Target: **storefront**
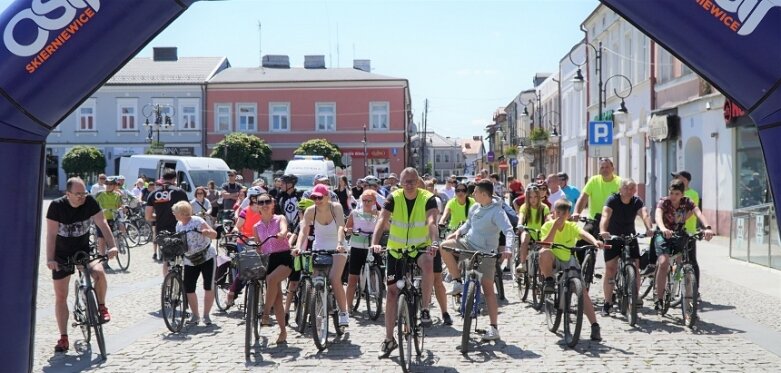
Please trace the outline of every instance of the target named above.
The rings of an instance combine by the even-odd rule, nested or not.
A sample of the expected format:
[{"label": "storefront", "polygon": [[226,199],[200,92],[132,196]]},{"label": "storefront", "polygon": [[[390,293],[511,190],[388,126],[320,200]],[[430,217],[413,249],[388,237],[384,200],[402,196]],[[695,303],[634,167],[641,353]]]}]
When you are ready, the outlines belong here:
[{"label": "storefront", "polygon": [[364,149],[341,149],[342,155],[349,155],[352,161],[350,173],[355,179],[369,175],[373,175],[381,179],[388,177],[391,172],[400,172],[400,168],[396,171],[391,171],[392,165],[392,159],[400,157],[401,153],[397,148],[368,148],[368,157],[364,156]]},{"label": "storefront", "polygon": [[727,127],[734,128],[736,145],[735,164],[735,208],[733,212],[730,246],[730,257],[770,267],[781,269],[781,249],[772,197],[769,186],[764,158],[760,143],[757,129],[751,118],[736,105],[726,100],[724,107],[724,116]]}]

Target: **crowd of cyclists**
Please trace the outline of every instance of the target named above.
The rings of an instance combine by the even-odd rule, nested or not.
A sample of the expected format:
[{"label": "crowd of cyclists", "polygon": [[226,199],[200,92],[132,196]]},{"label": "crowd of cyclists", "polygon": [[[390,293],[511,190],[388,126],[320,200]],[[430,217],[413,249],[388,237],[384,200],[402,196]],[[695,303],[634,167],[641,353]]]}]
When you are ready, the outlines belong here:
[{"label": "crowd of cyclists", "polygon": [[[515,275],[525,275],[531,242],[546,242],[558,244],[538,250],[544,292],[554,292],[554,273],[583,260],[560,247],[573,247],[585,243],[600,249],[609,247],[611,237],[636,234],[635,221],[639,218],[651,240],[647,266],[640,268],[641,251],[636,238],[631,244],[631,257],[637,270],[656,275],[654,307],[659,310],[671,255],[683,249],[689,250],[699,280],[695,246],[682,249],[672,237],[677,232],[697,233],[698,223],[708,241],[714,233],[698,207],[700,197],[690,188],[691,174],[686,171],[675,172],[666,197],[659,199],[655,213],[656,231],[644,202],[637,195],[637,182],[615,175],[611,159],[600,159],[599,173],[588,180],[582,191],[570,185],[567,173],[540,175],[525,188],[519,180],[510,180],[506,186],[484,169],[472,182],[459,181],[454,175],[445,180],[443,189],[437,190],[438,181],[409,167],[382,180],[370,174],[351,187],[346,177],[340,177],[335,187],[325,175],[318,175],[306,192],[299,189],[297,175],[276,173],[272,184],[260,179],[245,187],[236,171],[228,172],[228,181],[219,187],[213,182],[195,189],[192,201],[176,184],[176,172],[167,169],[159,180],[138,179],[131,187],[124,187],[124,177],[99,176],[98,182],[89,191],[81,178],[68,179],[65,196],[52,201],[47,213],[46,258],[54,282],[56,315],[60,336],[54,351],[63,352],[69,350],[67,292],[71,271],[58,266],[79,251],[92,251],[88,238],[90,225],[98,226],[97,252],[113,257],[118,252],[111,231],[116,210],[128,205],[143,209],[146,221],[153,222],[157,232],[185,232],[187,248],[185,255],[184,286],[191,312],[188,325],[212,325],[211,307],[215,297],[214,274],[219,272],[221,249],[214,239],[235,232],[238,251],[252,250],[252,243],[264,242],[257,251],[268,256],[265,299],[261,315],[261,326],[272,326],[272,315],[280,330],[276,344],[286,344],[289,315],[301,275],[300,254],[307,252],[332,252],[333,261],[328,276],[338,312],[338,327],[349,327],[353,300],[368,256],[382,263],[386,279],[385,334],[380,344],[379,357],[386,358],[399,345],[394,336],[399,289],[394,283],[403,276],[405,254],[413,258],[422,272],[420,322],[427,327],[432,324],[431,308],[433,294],[444,326],[453,325],[446,297],[460,294],[463,288],[458,256],[453,253],[466,249],[498,255],[496,259],[486,257],[480,264],[482,288],[490,324],[481,338],[486,341],[499,340],[498,299],[494,291],[495,271],[513,271]],[[603,317],[611,315],[613,284],[619,253],[604,249],[605,268]],[[104,268],[96,264],[92,271],[103,323],[112,319],[104,302],[107,286]],[[591,325],[590,340],[601,341],[601,333],[591,297],[585,289],[584,312]],[[232,307],[244,283],[237,276],[228,293],[226,308]],[[198,279],[202,278],[204,299],[200,310],[195,292]],[[162,261],[155,241],[152,254],[155,261]],[[587,225],[577,224],[582,215]]]}]

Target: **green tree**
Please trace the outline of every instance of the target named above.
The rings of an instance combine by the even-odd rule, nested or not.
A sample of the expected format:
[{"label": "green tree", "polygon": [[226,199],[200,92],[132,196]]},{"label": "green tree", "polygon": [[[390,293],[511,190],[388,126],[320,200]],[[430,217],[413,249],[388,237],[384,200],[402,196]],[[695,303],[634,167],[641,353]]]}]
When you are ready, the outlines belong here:
[{"label": "green tree", "polygon": [[249,169],[261,173],[271,166],[271,158],[272,150],[270,146],[257,136],[238,132],[229,134],[221,141],[217,143],[210,156],[214,158],[221,158],[233,169],[238,170]]},{"label": "green tree", "polygon": [[335,166],[340,167],[345,167],[341,161],[341,152],[338,146],[325,139],[312,139],[301,144],[294,152],[295,155],[320,155],[326,158],[333,160]]},{"label": "green tree", "polygon": [[104,172],[106,165],[106,161],[102,152],[97,148],[89,146],[73,146],[64,156],[62,162],[62,168],[68,176],[77,176],[86,177],[92,174]]},{"label": "green tree", "polygon": [[163,154],[164,150],[165,144],[161,142],[153,141],[150,145],[145,151],[145,154]]}]

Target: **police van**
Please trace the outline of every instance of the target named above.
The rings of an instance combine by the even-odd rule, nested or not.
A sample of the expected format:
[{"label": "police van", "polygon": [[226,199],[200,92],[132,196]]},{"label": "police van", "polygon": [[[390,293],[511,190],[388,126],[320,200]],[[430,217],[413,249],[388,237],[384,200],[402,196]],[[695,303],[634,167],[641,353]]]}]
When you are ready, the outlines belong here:
[{"label": "police van", "polygon": [[230,169],[224,160],[217,158],[163,155],[134,155],[120,159],[120,172],[130,183],[134,183],[137,178],[141,177],[156,180],[160,178],[165,169],[174,169],[177,174],[177,185],[187,193],[190,200],[194,198],[194,191],[197,186],[207,186],[208,181],[214,181],[218,188],[227,181],[227,173]]},{"label": "police van", "polygon": [[328,177],[331,185],[336,187],[336,175],[334,162],[322,156],[314,155],[295,155],[291,161],[289,161],[285,169],[285,174],[294,174],[299,178],[295,189],[307,191],[313,188],[314,180],[315,176],[320,175]]}]

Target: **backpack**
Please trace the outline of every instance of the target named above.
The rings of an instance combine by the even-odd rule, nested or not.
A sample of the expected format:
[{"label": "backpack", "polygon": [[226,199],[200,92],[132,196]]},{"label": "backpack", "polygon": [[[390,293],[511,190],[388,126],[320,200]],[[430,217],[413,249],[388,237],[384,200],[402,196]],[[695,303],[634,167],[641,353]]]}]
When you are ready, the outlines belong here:
[{"label": "backpack", "polygon": [[502,201],[502,208],[507,216],[512,226],[515,227],[518,225],[519,218],[516,211],[511,208],[506,202]]}]

